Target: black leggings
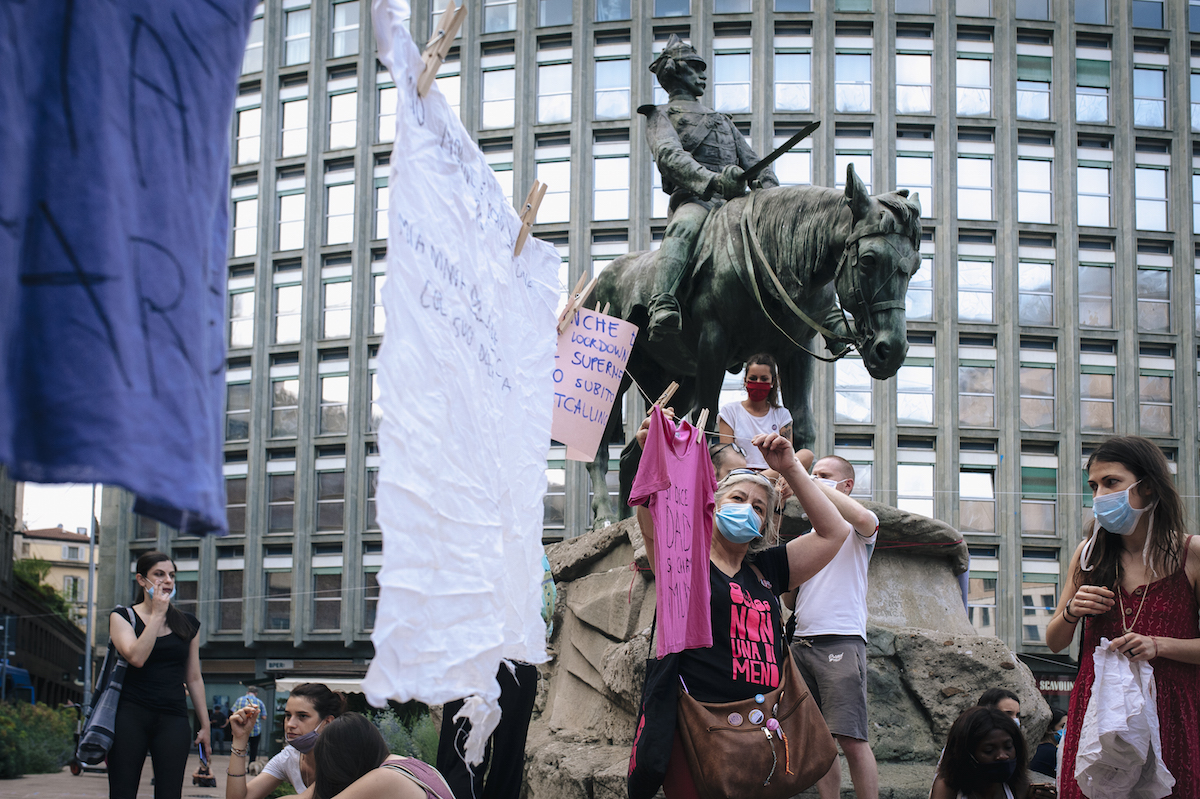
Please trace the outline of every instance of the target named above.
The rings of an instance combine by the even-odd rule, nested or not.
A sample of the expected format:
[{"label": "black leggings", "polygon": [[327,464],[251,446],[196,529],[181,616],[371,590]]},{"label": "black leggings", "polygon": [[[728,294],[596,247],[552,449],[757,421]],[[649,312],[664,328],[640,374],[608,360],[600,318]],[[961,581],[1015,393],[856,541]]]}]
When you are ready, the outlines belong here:
[{"label": "black leggings", "polygon": [[155,799],[180,799],[187,760],[193,738],[187,717],[161,713],[133,702],[123,702],[119,704],[116,716],[113,744],[107,759],[110,799],[135,799],[147,752],[152,760],[155,780],[154,793]]}]

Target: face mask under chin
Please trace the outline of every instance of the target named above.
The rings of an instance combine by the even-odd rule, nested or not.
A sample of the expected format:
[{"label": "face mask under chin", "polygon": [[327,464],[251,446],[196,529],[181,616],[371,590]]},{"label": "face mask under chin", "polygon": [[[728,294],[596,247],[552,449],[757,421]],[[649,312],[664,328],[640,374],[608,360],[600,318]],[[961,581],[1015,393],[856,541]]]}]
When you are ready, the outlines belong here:
[{"label": "face mask under chin", "polygon": [[324,725],[323,720],[315,729],[307,733],[288,739],[287,743],[303,755],[309,752],[315,747],[321,729]]}]

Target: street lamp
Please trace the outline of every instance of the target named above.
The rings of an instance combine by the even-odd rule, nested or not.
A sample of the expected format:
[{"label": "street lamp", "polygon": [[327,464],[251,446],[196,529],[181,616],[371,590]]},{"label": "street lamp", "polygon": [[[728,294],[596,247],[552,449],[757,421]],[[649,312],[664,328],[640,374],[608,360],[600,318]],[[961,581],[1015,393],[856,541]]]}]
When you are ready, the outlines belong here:
[{"label": "street lamp", "polygon": [[96,521],[95,512],[96,484],[92,484],[92,500],[90,510],[90,531],[89,542],[86,629],[84,669],[84,703],[85,712],[90,712],[92,700],[92,650],[94,601],[93,596],[93,590],[95,575],[95,563]]}]

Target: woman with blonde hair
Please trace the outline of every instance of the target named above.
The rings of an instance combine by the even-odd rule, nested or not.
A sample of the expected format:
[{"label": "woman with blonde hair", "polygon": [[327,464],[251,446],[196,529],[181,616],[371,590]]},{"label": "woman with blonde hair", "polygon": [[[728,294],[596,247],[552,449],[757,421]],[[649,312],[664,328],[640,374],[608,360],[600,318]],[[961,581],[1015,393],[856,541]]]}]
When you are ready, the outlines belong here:
[{"label": "woman with blonde hair", "polygon": [[[717,485],[711,508],[714,516],[708,567],[710,592],[712,647],[683,649],[679,658],[679,678],[698,702],[734,702],[770,692],[781,685],[781,665],[787,660],[779,595],[794,589],[826,566],[838,551],[850,530],[832,496],[810,478],[795,456],[790,440],[776,433],[757,436],[751,441],[769,466],[777,470],[789,484],[812,522],[813,533],[775,546],[775,482],[750,469],[734,469]],[[669,799],[690,798],[697,792],[677,731],[662,790]],[[638,506],[637,517],[651,570],[656,570],[654,516],[647,506]],[[649,418],[637,433],[638,443],[644,447],[651,428]],[[631,503],[648,497],[638,497],[636,482]]]}]

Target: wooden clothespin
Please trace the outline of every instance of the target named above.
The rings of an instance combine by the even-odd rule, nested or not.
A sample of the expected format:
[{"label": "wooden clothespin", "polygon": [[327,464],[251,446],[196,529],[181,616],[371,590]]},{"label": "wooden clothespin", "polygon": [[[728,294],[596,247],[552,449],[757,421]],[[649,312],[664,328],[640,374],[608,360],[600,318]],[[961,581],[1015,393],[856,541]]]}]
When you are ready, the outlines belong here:
[{"label": "wooden clothespin", "polygon": [[576,284],[569,294],[557,321],[557,325],[560,333],[564,327],[563,323],[568,317],[573,305],[574,298],[578,296],[583,289],[588,278],[586,272],[580,274]]},{"label": "wooden clothespin", "polygon": [[701,430],[703,435],[709,414],[709,409],[706,407],[701,410],[696,426]]},{"label": "wooden clothespin", "polygon": [[680,385],[673,380],[655,402],[654,405],[660,406],[664,406],[678,389]]},{"label": "wooden clothespin", "polygon": [[599,313],[602,315],[608,315],[610,307],[610,303],[606,302],[602,308]]},{"label": "wooden clothespin", "polygon": [[[569,324],[571,319],[587,297],[591,292],[597,281],[597,277],[593,277],[583,289],[575,294],[564,310],[564,315],[560,318],[558,326],[558,334],[561,335]],[[583,275],[580,280],[587,276]]]},{"label": "wooden clothespin", "polygon": [[522,251],[525,242],[535,221],[540,204],[546,192],[547,185],[535,180],[520,213],[521,227],[514,249],[514,257],[519,256]]},{"label": "wooden clothespin", "polygon": [[445,59],[466,16],[465,4],[456,6],[454,0],[448,0],[446,8],[439,19],[434,31],[422,55],[424,66],[417,82],[418,96],[425,97],[436,78],[438,70]]}]

